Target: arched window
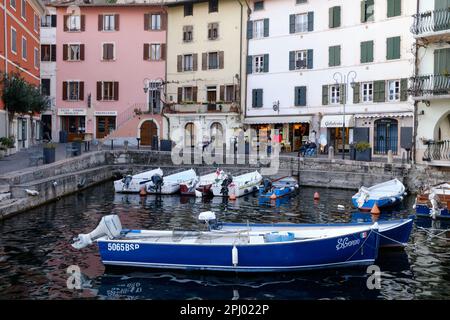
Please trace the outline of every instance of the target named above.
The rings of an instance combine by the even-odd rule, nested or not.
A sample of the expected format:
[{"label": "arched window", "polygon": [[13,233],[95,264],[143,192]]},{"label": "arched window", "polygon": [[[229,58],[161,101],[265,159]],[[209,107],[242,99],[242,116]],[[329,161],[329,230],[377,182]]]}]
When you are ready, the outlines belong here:
[{"label": "arched window", "polygon": [[185,146],[188,147],[193,147],[195,146],[196,136],[195,127],[194,123],[190,122],[185,125]]},{"label": "arched window", "polygon": [[387,154],[390,149],[394,155],[398,153],[398,121],[394,119],[387,119],[379,119],[374,122],[374,154]]},{"label": "arched window", "polygon": [[223,144],[223,128],[221,123],[215,122],[211,124],[210,130],[211,142],[212,140],[215,146],[221,146],[219,145]]}]

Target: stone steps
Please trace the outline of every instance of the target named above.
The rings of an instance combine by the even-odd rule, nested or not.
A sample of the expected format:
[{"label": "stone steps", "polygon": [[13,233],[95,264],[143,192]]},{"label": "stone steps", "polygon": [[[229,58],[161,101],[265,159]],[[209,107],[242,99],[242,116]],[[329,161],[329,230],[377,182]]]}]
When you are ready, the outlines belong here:
[{"label": "stone steps", "polygon": [[0,185],[0,194],[5,193],[9,193],[10,191],[10,186],[7,184],[4,184]]},{"label": "stone steps", "polygon": [[0,204],[1,204],[5,201],[11,199],[11,193],[0,193]]}]

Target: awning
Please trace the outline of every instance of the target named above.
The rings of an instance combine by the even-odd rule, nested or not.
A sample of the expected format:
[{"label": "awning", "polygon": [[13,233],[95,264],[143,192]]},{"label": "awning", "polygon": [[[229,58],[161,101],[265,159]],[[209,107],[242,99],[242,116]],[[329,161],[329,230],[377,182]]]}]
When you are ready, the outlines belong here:
[{"label": "awning", "polygon": [[[324,115],[321,121],[321,128],[330,128],[343,127],[343,123],[344,117],[343,115]],[[354,119],[353,115],[345,115],[345,127],[353,127],[354,125]]]},{"label": "awning", "polygon": [[384,113],[364,114],[357,114],[356,113],[355,118],[389,118],[408,117],[413,117],[413,113],[411,112],[400,113],[402,112],[398,113]]},{"label": "awning", "polygon": [[312,116],[273,116],[269,117],[248,117],[244,119],[243,123],[246,124],[274,124],[295,123],[311,123],[312,121]]}]

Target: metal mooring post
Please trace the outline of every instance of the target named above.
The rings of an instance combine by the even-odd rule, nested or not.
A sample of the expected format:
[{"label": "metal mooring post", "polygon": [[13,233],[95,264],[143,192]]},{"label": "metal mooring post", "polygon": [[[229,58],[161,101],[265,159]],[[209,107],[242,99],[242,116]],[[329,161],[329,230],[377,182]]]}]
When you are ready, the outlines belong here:
[{"label": "metal mooring post", "polygon": [[112,138],[111,140],[111,150],[113,150],[114,149],[113,140]]}]

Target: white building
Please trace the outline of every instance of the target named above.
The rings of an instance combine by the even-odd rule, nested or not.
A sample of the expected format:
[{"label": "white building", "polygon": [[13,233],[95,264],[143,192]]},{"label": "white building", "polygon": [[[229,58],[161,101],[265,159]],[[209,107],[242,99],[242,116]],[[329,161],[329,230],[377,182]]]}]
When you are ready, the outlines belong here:
[{"label": "white building", "polygon": [[41,36],[41,58],[40,69],[42,93],[49,96],[49,106],[47,110],[42,113],[41,118],[43,129],[43,135],[44,139],[48,138],[52,138],[53,141],[59,141],[58,133],[56,123],[57,118],[56,113],[56,107],[55,103],[56,99],[56,72],[57,68],[56,55],[56,27],[57,23],[56,8],[50,6],[46,6],[46,12],[41,21],[40,38]]},{"label": "white building", "polygon": [[450,18],[450,1],[446,0],[431,1],[427,0],[420,0],[418,13],[415,17],[412,30],[418,46],[417,55],[417,76],[412,79],[412,95],[417,104],[417,119],[418,125],[416,139],[416,162],[424,162],[438,166],[450,166],[450,44],[450,26],[448,22]]},{"label": "white building", "polygon": [[[254,1],[250,4],[252,11],[247,27],[248,37],[247,80],[247,104],[243,124],[258,129],[279,129],[279,139],[286,150],[297,151],[304,142],[310,139],[327,146],[333,146],[336,151],[342,150],[342,138],[344,114],[343,99],[345,103],[345,150],[349,150],[349,143],[363,141],[370,142],[374,156],[387,154],[390,149],[396,157],[402,157],[405,148],[410,149],[412,144],[413,118],[413,105],[407,94],[408,80],[414,72],[413,37],[409,30],[413,20],[412,16],[416,11],[415,1],[403,0],[368,0],[364,1],[324,0],[276,0]],[[346,77],[353,70],[357,77],[350,76],[347,87],[335,83],[334,75],[337,71]],[[336,80],[343,82],[339,75]],[[344,91],[348,92],[345,99]]]}]

